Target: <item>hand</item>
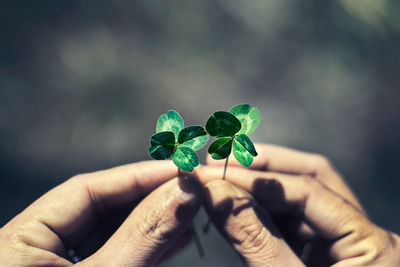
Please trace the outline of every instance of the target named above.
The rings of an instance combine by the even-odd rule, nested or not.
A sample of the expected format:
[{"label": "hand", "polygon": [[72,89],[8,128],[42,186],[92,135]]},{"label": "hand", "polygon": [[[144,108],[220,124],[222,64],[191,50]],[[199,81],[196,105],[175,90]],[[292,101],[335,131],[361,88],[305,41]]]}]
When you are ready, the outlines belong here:
[{"label": "hand", "polygon": [[[72,248],[80,254],[88,257],[76,265],[93,266],[153,266],[184,232],[197,212],[202,202],[202,186],[194,177],[176,178],[177,170],[171,161],[159,162],[152,161],[131,164],[93,173],[82,174],[72,178],[44,195],[0,229],[0,266],[70,266],[72,263],[66,259],[67,248]],[[135,207],[142,198],[144,199]]]},{"label": "hand", "polygon": [[198,177],[206,186],[206,209],[216,226],[234,246],[243,257],[249,266],[318,266],[400,266],[400,240],[399,236],[380,228],[369,221],[358,201],[341,177],[324,157],[271,145],[256,145],[259,155],[251,165],[251,170],[240,167],[237,162],[229,161],[225,182],[221,180],[224,161],[207,160],[211,166],[202,166],[197,172]]}]

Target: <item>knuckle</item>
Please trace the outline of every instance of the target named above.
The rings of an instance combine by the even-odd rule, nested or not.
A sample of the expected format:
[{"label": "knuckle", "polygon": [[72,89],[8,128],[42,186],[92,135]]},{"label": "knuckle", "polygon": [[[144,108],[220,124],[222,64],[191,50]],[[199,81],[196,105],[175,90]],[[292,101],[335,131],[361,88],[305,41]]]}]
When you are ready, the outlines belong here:
[{"label": "knuckle", "polygon": [[377,228],[370,233],[367,237],[363,239],[362,243],[365,251],[364,258],[368,263],[373,263],[377,261],[382,258],[385,253],[389,253],[393,247],[392,242],[393,242],[391,234],[383,229]]},{"label": "knuckle", "polygon": [[69,183],[75,184],[76,183],[83,183],[87,182],[88,178],[88,174],[86,173],[79,173],[81,174],[77,174],[73,176],[69,179],[66,181]]},{"label": "knuckle", "polygon": [[367,238],[369,239],[363,240],[360,244],[363,252],[361,258],[363,259],[363,263],[366,264],[371,264],[377,261],[382,255],[383,251],[379,244],[377,243],[375,238]]},{"label": "knuckle", "polygon": [[245,222],[240,225],[236,235],[237,245],[239,246],[242,253],[248,255],[259,255],[263,253],[267,248],[268,244],[270,243],[271,237],[270,233],[259,223],[249,222]]},{"label": "knuckle", "polygon": [[308,189],[316,186],[317,182],[317,180],[313,177],[309,175],[302,175],[301,177],[302,187],[304,188],[308,188]]},{"label": "knuckle", "polygon": [[319,174],[318,173],[323,171],[332,170],[333,168],[333,166],[330,160],[326,156],[319,154],[314,154],[313,159],[313,166],[315,174]]},{"label": "knuckle", "polygon": [[357,227],[352,231],[353,239],[360,254],[359,253],[360,260],[364,266],[369,266],[374,265],[378,262],[382,262],[385,257],[390,256],[394,249],[393,242],[393,237],[389,232],[374,225],[371,223],[365,222],[359,222]]},{"label": "knuckle", "polygon": [[301,188],[302,192],[299,202],[299,207],[302,212],[304,211],[304,210],[307,205],[307,203],[311,196],[312,192],[316,191],[320,185],[318,181],[313,177],[309,175],[302,175],[299,181],[300,181],[301,185],[299,188]]},{"label": "knuckle", "polygon": [[32,219],[31,219],[24,221],[25,222],[15,224],[11,229],[9,228],[2,237],[9,241],[9,244],[13,244],[13,245],[17,246],[20,244],[25,244],[30,242],[28,242],[31,238],[32,240],[32,235],[34,235],[36,231],[38,222]]},{"label": "knuckle", "polygon": [[170,236],[173,230],[174,226],[173,218],[169,215],[165,213],[162,209],[156,209],[151,212],[147,213],[142,220],[140,232],[145,238],[149,239],[151,243],[159,244],[164,242],[170,239]]},{"label": "knuckle", "polygon": [[[18,227],[11,229],[2,229],[7,231],[2,231],[0,237],[0,243],[4,243],[0,251],[0,265],[8,260],[10,255],[19,262],[20,259],[24,259],[28,258],[30,253],[29,250],[31,249],[27,243],[25,242],[29,240],[29,235],[25,228],[26,227]],[[29,225],[26,226],[29,227]]]}]

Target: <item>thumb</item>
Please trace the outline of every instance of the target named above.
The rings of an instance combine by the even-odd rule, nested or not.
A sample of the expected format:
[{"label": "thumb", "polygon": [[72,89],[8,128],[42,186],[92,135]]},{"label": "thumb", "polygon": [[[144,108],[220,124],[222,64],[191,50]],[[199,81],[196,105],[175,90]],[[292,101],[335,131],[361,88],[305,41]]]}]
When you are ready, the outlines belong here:
[{"label": "thumb", "polygon": [[226,181],[220,180],[215,180],[206,184],[205,208],[217,228],[235,248],[245,261],[247,265],[252,267],[271,266],[304,266],[300,260],[284,241],[268,214],[260,207],[246,191]]},{"label": "thumb", "polygon": [[85,265],[96,266],[153,266],[161,257],[166,251],[185,231],[198,211],[202,202],[203,189],[201,183],[196,179],[189,176],[179,178],[175,178],[167,182],[155,190],[150,194],[137,206],[120,227],[106,243],[94,254],[80,263]]}]

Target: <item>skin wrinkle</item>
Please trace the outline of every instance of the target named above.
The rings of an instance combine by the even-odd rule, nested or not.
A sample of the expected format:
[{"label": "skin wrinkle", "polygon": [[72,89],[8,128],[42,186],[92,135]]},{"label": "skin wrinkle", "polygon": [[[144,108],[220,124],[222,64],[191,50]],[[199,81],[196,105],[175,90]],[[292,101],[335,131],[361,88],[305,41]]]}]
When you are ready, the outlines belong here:
[{"label": "skin wrinkle", "polygon": [[[284,251],[290,251],[290,257],[294,256],[293,252],[284,244],[281,235],[275,230],[272,222],[264,212],[247,192],[232,185],[226,182],[216,180],[207,184],[206,187],[212,194],[208,199],[207,209],[217,226],[232,243],[250,266],[275,266],[279,265],[279,259],[282,255],[286,255]],[[299,260],[294,260],[292,264],[299,264]]]},{"label": "skin wrinkle", "polygon": [[301,197],[298,201],[298,211],[302,214],[304,214],[306,209],[307,205],[312,193],[312,189],[311,189],[314,184],[314,183],[318,183],[313,176],[303,175],[305,176],[300,177],[301,180],[303,184],[302,187],[300,187],[303,192],[302,191]]},{"label": "skin wrinkle", "polygon": [[[131,233],[128,233],[128,242],[132,247],[136,246],[138,238],[142,239],[143,238],[148,239],[148,244],[161,244],[167,240],[167,232],[171,225],[171,221],[172,217],[168,215],[167,208],[177,197],[173,194],[164,194],[163,197],[167,196],[164,201],[158,200],[163,205],[156,205],[148,212],[140,214],[140,219],[137,220],[139,224],[131,229]],[[166,193],[165,187],[161,193]]]},{"label": "skin wrinkle", "polygon": [[91,204],[90,206],[94,215],[99,218],[103,218],[103,217],[100,211],[103,210],[105,210],[106,205],[104,203],[99,197],[98,199],[95,193],[89,180],[90,179],[81,179],[82,183],[83,181],[84,187],[83,185],[84,190],[86,190],[89,200]]},{"label": "skin wrinkle", "polygon": [[160,244],[164,242],[169,239],[168,233],[173,232],[174,221],[175,221],[174,217],[169,215],[167,211],[167,207],[171,204],[171,202],[175,200],[175,196],[171,196],[165,203],[162,208],[157,208],[148,213],[142,218],[140,226],[141,230],[140,231],[143,235],[143,237],[149,237],[152,243]]},{"label": "skin wrinkle", "polygon": [[263,226],[256,223],[249,221],[251,222],[242,222],[238,229],[234,228],[235,231],[230,231],[231,233],[235,233],[236,238],[234,239],[236,240],[235,244],[240,247],[241,251],[245,254],[252,254],[256,255],[257,254],[264,249],[266,245],[271,239],[270,235],[268,235],[266,231],[263,231]]},{"label": "skin wrinkle", "polygon": [[59,242],[57,242],[57,246],[54,252],[58,255],[62,257],[65,257],[66,253],[66,248],[64,244],[65,244],[59,235],[53,230],[49,224],[48,224],[43,220],[41,220],[40,223],[47,228],[49,232],[53,233],[55,235]]},{"label": "skin wrinkle", "polygon": [[55,245],[52,251],[56,254],[62,257],[65,257],[66,251],[64,244],[61,239],[57,234],[41,217],[41,215],[37,215],[31,220],[21,225],[21,227],[18,231],[21,235],[16,238],[16,242],[21,242],[29,246],[38,248],[43,250],[43,248],[36,245],[34,241],[35,235],[42,234],[37,232],[40,231],[40,227],[45,227],[45,230],[47,230],[48,234],[51,234],[53,239],[55,238],[52,243]]}]

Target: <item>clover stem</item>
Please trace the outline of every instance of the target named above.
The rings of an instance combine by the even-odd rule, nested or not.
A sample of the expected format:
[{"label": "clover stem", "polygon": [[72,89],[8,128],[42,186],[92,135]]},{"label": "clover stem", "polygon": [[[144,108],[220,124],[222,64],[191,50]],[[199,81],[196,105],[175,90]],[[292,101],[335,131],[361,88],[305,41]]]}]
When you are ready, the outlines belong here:
[{"label": "clover stem", "polygon": [[229,155],[226,159],[225,163],[224,168],[222,179],[223,180],[225,180],[226,173],[227,167],[229,157]]},{"label": "clover stem", "polygon": [[[198,234],[196,230],[193,221],[190,228],[193,235],[194,239],[197,249],[198,253],[201,258],[204,257],[204,250],[200,241],[199,235]],[[178,170],[178,178],[181,178],[181,171],[179,167]]]},{"label": "clover stem", "polygon": [[206,223],[203,227],[203,233],[207,234],[209,230],[211,224],[211,220],[212,219],[208,218]]},{"label": "clover stem", "polygon": [[202,245],[200,241],[200,239],[194,225],[194,223],[192,223],[191,228],[193,235],[194,239],[197,249],[199,256],[200,257],[202,258],[205,255],[204,252]]},{"label": "clover stem", "polygon": [[[211,225],[211,221],[210,218],[208,218],[207,223],[204,225],[203,230],[204,233],[208,233],[210,225]],[[225,163],[224,168],[222,179],[223,180],[225,180],[226,173],[227,167],[229,157],[229,155],[226,159]]]}]

